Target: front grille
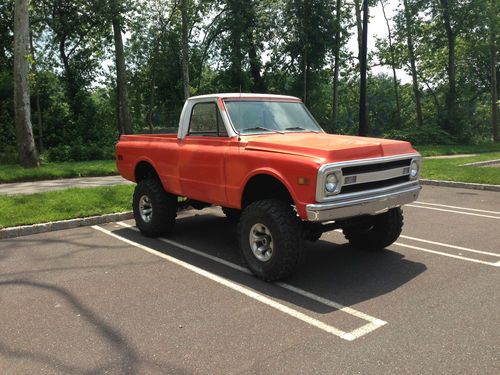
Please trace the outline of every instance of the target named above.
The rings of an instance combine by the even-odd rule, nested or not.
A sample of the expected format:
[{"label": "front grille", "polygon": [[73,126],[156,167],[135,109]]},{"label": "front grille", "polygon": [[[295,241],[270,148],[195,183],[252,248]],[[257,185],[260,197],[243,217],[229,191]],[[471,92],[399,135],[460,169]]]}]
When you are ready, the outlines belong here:
[{"label": "front grille", "polygon": [[340,194],[344,194],[353,193],[388,187],[410,181],[409,174],[409,168],[413,159],[409,158],[404,159],[377,163],[349,166],[342,168],[342,174],[344,179]]},{"label": "front grille", "polygon": [[372,164],[360,165],[350,167],[346,167],[342,168],[343,175],[346,176],[363,173],[373,172],[386,170],[401,167],[409,167],[411,163],[411,158],[407,159],[399,160],[389,162]]},{"label": "front grille", "polygon": [[[420,161],[420,154],[409,154],[366,159],[328,164],[323,165],[319,170],[316,188],[316,202],[323,202],[340,201],[349,200],[352,198],[367,197],[385,192],[391,192],[411,186],[418,185],[418,176],[414,179],[410,178],[410,174],[411,164],[413,160]],[[339,181],[340,191],[329,194],[326,187],[328,176],[336,174]]]},{"label": "front grille", "polygon": [[409,181],[409,175],[398,177],[386,180],[363,183],[345,186],[342,187],[340,193],[341,194],[353,193],[363,191],[370,190],[387,187],[394,185],[400,184]]}]

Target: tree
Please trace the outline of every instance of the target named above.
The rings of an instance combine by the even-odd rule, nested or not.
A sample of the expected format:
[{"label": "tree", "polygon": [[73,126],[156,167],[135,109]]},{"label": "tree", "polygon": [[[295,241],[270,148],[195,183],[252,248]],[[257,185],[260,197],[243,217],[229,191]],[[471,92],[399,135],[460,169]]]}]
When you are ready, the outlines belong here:
[{"label": "tree", "polygon": [[395,53],[393,44],[391,28],[385,10],[385,3],[384,5],[385,0],[380,0],[381,5],[384,18],[387,26],[388,34],[388,38],[390,58],[390,64],[392,69],[393,75],[393,80],[395,99],[396,101],[397,121],[399,125],[401,118],[401,113],[399,96],[398,89],[398,82],[397,78],[396,69]]},{"label": "tree", "polygon": [[34,140],[31,119],[30,94],[28,81],[29,67],[29,63],[28,59],[29,55],[29,12],[28,10],[29,0],[16,0],[15,4],[14,23],[14,99],[15,115],[16,133],[20,164],[24,167],[37,167],[39,162]]},{"label": "tree", "polygon": [[422,127],[423,120],[422,113],[421,96],[418,81],[418,77],[416,65],[416,60],[413,40],[413,36],[414,32],[412,22],[413,15],[408,2],[410,0],[403,0],[404,8],[404,22],[405,26],[403,29],[406,36],[408,54],[412,79],[413,90],[414,94],[415,102],[415,107],[418,127]]},{"label": "tree", "polygon": [[81,99],[84,95],[83,90],[93,81],[101,61],[103,40],[109,33],[109,24],[107,6],[103,0],[86,1],[82,0],[40,0],[34,3],[39,15],[40,22],[48,26],[51,32],[46,38],[46,46],[59,55],[63,70],[63,76],[66,86],[67,97],[75,118],[82,116],[85,102]]},{"label": "tree", "polygon": [[368,104],[366,98],[366,88],[367,66],[367,41],[368,23],[369,11],[368,0],[364,0],[363,7],[363,17],[362,40],[361,48],[360,53],[360,79],[359,114],[359,129],[358,133],[360,136],[364,136],[368,135],[369,130],[368,117]]},{"label": "tree", "polygon": [[133,131],[128,101],[127,77],[122,37],[122,22],[120,5],[117,0],[113,0],[111,7],[111,15],[114,40],[115,52],[116,77],[117,93],[117,103],[118,129],[120,134],[132,134]]},{"label": "tree", "polygon": [[334,57],[334,63],[332,103],[332,126],[334,130],[337,124],[338,112],[339,105],[338,104],[338,94],[339,78],[340,58],[341,38],[340,40],[341,32],[341,8],[342,0],[336,0],[335,15],[335,32]]},{"label": "tree", "polygon": [[325,58],[328,51],[330,51],[334,42],[335,28],[335,21],[331,18],[334,10],[331,2],[318,0],[288,0],[284,10],[283,19],[282,34],[281,38],[285,41],[283,51],[289,56],[296,67],[292,67],[290,63],[287,64],[289,72],[300,74],[301,80],[296,82],[301,84],[301,93],[304,103],[308,104],[311,89],[315,86],[314,79],[325,65]]},{"label": "tree", "polygon": [[490,28],[489,32],[490,40],[490,48],[491,90],[491,112],[493,137],[495,142],[500,142],[499,119],[498,109],[497,78],[497,55],[498,51],[497,42],[497,24],[498,20],[497,5],[497,0],[491,0],[490,23]]},{"label": "tree", "polygon": [[189,40],[188,31],[189,27],[188,22],[188,0],[181,0],[181,17],[182,39],[182,69],[183,83],[184,99],[188,99],[190,95],[189,88],[189,44],[188,46]]}]

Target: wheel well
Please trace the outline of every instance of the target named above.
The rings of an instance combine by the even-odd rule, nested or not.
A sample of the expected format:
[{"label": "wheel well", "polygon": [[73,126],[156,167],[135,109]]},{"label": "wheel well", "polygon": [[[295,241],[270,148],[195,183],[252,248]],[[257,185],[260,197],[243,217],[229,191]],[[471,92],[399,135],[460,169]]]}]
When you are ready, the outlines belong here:
[{"label": "wheel well", "polygon": [[272,176],[263,174],[252,177],[247,183],[244,190],[242,198],[242,209],[243,209],[250,204],[256,201],[266,199],[277,199],[287,203],[294,204],[293,198],[284,184],[276,178]]},{"label": "wheel well", "polygon": [[136,182],[139,182],[145,179],[150,178],[158,178],[158,175],[156,171],[153,166],[149,163],[145,161],[142,161],[136,166],[135,171],[135,176]]}]

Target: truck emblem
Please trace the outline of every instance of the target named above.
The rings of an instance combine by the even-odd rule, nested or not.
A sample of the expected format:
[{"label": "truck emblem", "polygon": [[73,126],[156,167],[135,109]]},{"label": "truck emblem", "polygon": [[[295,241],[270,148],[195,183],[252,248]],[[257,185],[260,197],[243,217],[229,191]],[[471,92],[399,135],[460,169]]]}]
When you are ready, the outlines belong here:
[{"label": "truck emblem", "polygon": [[345,177],[344,184],[351,184],[356,183],[357,179],[357,176],[347,176],[349,177]]}]

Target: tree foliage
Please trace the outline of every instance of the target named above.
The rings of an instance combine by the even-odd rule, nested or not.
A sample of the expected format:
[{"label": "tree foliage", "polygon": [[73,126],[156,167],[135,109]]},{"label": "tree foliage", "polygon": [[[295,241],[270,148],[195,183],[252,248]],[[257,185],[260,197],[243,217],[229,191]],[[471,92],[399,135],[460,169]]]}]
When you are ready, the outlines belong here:
[{"label": "tree foliage", "polygon": [[[301,97],[324,128],[330,131],[354,134],[358,131],[359,85],[359,52],[348,45],[349,39],[358,37],[357,16],[363,1],[321,0],[84,0],[39,0],[30,4],[32,45],[30,85],[38,100],[32,100],[32,116],[40,114],[34,122],[35,138],[49,150],[44,155],[54,159],[103,157],[110,155],[120,127],[121,86],[127,90],[127,103],[134,132],[155,132],[176,127],[185,96],[230,91],[281,93]],[[498,6],[495,0],[374,0],[369,2],[370,8],[398,4],[395,13],[386,15],[391,37],[378,40],[368,60],[368,113],[371,135],[394,136],[419,142],[473,142],[492,139],[496,125],[498,139],[498,90],[500,71],[498,64]],[[16,149],[13,98],[13,1],[0,3],[0,161],[11,161]],[[118,35],[123,38],[123,69],[117,73],[115,49]],[[385,65],[392,74],[375,74],[369,69],[375,65]],[[93,152],[85,152],[83,145],[92,145]],[[402,70],[411,78],[402,81]]]}]

